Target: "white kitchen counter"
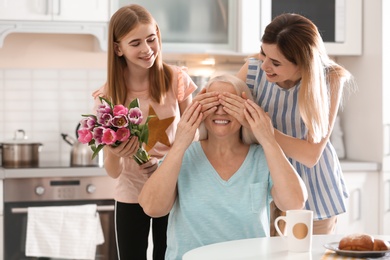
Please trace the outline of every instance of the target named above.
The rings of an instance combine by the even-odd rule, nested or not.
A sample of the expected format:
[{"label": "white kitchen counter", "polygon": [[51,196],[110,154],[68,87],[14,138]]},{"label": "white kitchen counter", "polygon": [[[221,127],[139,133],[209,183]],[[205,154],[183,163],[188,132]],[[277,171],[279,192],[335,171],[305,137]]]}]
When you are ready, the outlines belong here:
[{"label": "white kitchen counter", "polygon": [[[0,167],[0,179],[15,178],[28,178],[51,177],[68,177],[95,176],[103,176],[107,175],[107,174],[104,168],[96,167],[62,167],[28,168],[8,169]],[[378,172],[381,168],[380,163],[346,160],[341,160],[341,165],[344,172],[352,171],[354,172],[358,171],[372,172],[370,171]]]},{"label": "white kitchen counter", "polygon": [[381,163],[362,161],[344,160],[340,160],[341,166],[343,171],[346,172],[350,171],[357,172],[363,171],[366,172],[376,172],[380,170],[381,168]]},{"label": "white kitchen counter", "polygon": [[0,168],[0,179],[19,178],[24,178],[57,177],[72,177],[95,176],[103,176],[107,175],[107,174],[104,168],[96,167],[60,167],[58,168],[24,168],[12,169]]}]

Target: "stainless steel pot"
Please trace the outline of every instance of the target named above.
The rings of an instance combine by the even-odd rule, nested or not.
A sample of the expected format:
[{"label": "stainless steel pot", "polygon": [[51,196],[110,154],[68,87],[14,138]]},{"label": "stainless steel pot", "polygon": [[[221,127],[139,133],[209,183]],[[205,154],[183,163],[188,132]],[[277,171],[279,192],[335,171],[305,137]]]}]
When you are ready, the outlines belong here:
[{"label": "stainless steel pot", "polygon": [[2,167],[7,168],[20,168],[39,167],[39,154],[43,145],[40,143],[29,142],[24,130],[18,129],[20,130],[15,131],[14,138],[12,141],[1,143],[0,146],[2,149]]},{"label": "stainless steel pot", "polygon": [[[76,139],[66,134],[63,133],[61,134],[65,142],[66,142],[72,146],[70,161],[71,166],[95,166],[102,167],[103,165],[103,151],[100,151],[98,155],[93,159],[92,158],[93,152],[89,146],[80,142]],[[77,135],[77,131],[79,127],[79,124],[76,129],[76,137]]]}]

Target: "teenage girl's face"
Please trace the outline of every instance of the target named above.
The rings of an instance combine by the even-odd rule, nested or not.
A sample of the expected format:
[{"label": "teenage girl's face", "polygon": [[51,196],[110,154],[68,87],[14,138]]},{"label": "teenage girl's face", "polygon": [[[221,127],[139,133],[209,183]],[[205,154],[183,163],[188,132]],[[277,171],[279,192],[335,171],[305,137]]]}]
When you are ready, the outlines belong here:
[{"label": "teenage girl's face", "polygon": [[298,66],[286,59],[283,54],[279,50],[276,44],[262,44],[260,54],[260,58],[263,62],[261,68],[265,71],[267,80],[271,82],[277,83],[280,87],[288,89],[296,85],[296,83],[301,79],[301,74]]},{"label": "teenage girl's face", "polygon": [[[207,130],[208,130],[209,136],[212,135],[221,138],[232,135],[239,135],[239,131],[242,125],[232,116],[226,113],[223,109],[222,105],[218,105],[216,111],[205,118],[204,123]],[[229,83],[221,82],[216,81],[210,85],[206,92],[221,92],[219,93],[227,92],[232,93],[236,95],[236,91],[233,86]]]},{"label": "teenage girl's face", "polygon": [[151,67],[154,63],[157,56],[160,50],[158,37],[155,24],[140,24],[136,27],[120,40],[115,46],[115,51],[118,56],[124,56],[129,67],[130,66],[136,66],[147,69]]}]

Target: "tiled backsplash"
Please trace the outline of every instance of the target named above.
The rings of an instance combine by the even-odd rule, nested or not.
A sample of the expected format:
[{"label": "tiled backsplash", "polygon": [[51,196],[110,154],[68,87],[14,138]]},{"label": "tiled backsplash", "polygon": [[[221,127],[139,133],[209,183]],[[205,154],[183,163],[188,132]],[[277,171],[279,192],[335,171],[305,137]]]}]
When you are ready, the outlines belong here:
[{"label": "tiled backsplash", "polygon": [[0,69],[0,142],[6,142],[13,139],[15,131],[19,129],[23,129],[31,142],[39,142],[43,144],[42,150],[40,154],[40,162],[65,162],[70,161],[70,156],[71,146],[62,139],[61,133],[65,133],[75,138],[76,136],[75,131],[78,123],[81,118],[81,114],[92,113],[93,103],[92,92],[104,84],[106,77],[106,70],[102,69],[91,70],[87,69],[74,69],[70,70],[52,69]]}]

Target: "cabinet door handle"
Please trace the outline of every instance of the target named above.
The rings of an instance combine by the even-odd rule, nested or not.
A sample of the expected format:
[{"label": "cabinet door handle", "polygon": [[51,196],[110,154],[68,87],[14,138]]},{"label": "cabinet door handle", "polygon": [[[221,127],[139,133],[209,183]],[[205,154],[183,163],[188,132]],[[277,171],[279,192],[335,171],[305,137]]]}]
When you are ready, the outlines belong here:
[{"label": "cabinet door handle", "polygon": [[[101,206],[97,206],[97,211],[99,212],[114,211],[115,209],[114,205],[99,205]],[[24,214],[28,213],[28,208],[11,208],[11,212],[15,214]]]},{"label": "cabinet door handle", "polygon": [[361,193],[362,193],[361,189],[356,189],[352,191],[351,192],[351,201],[353,208],[352,206],[353,211],[351,213],[352,222],[361,220],[362,206],[362,199]]},{"label": "cabinet door handle", "polygon": [[385,210],[386,213],[390,212],[390,180],[387,180],[385,184],[385,188],[387,185],[387,194],[385,194],[385,199],[387,199],[387,205],[385,205],[387,208]]},{"label": "cabinet door handle", "polygon": [[[58,16],[62,15],[61,14],[61,0],[58,0],[54,2],[54,0],[53,0],[52,5],[53,5],[52,10],[52,14]],[[52,0],[48,0],[50,1]]]},{"label": "cabinet door handle", "polygon": [[384,125],[384,155],[386,156],[390,156],[390,124],[385,124],[387,125]]},{"label": "cabinet door handle", "polygon": [[59,0],[58,5],[58,16],[62,15],[61,14],[61,0]]}]

